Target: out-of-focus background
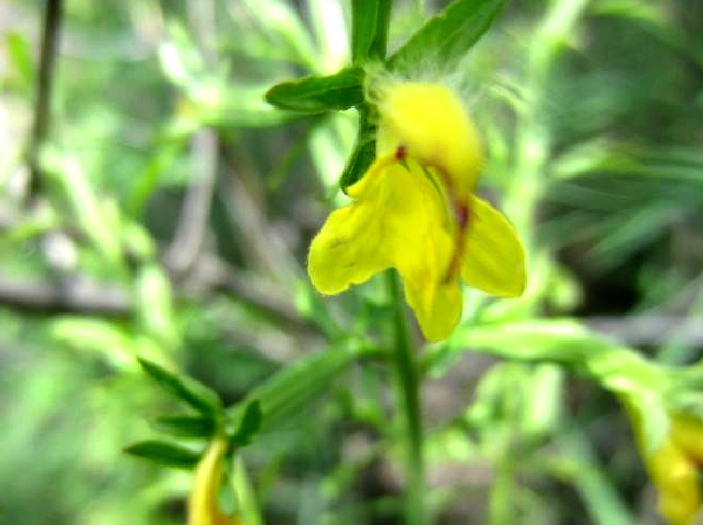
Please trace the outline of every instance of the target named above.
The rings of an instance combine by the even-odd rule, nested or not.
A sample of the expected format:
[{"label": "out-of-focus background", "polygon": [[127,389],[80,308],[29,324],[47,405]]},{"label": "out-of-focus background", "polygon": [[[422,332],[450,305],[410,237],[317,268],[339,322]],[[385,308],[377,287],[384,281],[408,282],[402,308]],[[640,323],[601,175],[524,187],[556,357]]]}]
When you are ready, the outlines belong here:
[{"label": "out-of-focus background", "polygon": [[[324,299],[311,290],[304,270],[307,245],[330,209],[341,201],[336,182],[354,145],[357,117],[353,111],[300,116],[268,106],[262,95],[276,82],[309,74],[330,74],[349,64],[349,0],[65,0],[54,66],[40,83],[41,34],[49,0],[0,0],[0,523],[11,525],[161,525],[182,523],[191,473],[171,470],[123,454],[125,445],[156,435],[154,417],[179,407],[137,366],[136,354],[170,365],[214,388],[228,405],[237,402],[259,383],[317,351],[333,352],[346,340],[363,340],[388,317],[378,278],[339,297]],[[627,415],[614,394],[572,361],[560,364],[525,362],[532,351],[557,353],[584,327],[644,356],[653,367],[696,363],[703,345],[703,3],[686,0],[512,0],[448,81],[461,88],[483,138],[488,158],[480,192],[501,206],[520,231],[530,255],[530,290],[524,299],[501,302],[467,290],[464,321],[451,343],[426,349],[428,375],[423,385],[430,502],[439,524],[657,524],[656,504]],[[350,366],[293,413],[261,433],[242,453],[267,524],[400,524],[402,479],[390,373],[373,360]],[[394,2],[388,47],[393,50],[446,2]],[[40,105],[37,86],[50,82],[51,108]],[[424,63],[417,78],[447,75]]]}]

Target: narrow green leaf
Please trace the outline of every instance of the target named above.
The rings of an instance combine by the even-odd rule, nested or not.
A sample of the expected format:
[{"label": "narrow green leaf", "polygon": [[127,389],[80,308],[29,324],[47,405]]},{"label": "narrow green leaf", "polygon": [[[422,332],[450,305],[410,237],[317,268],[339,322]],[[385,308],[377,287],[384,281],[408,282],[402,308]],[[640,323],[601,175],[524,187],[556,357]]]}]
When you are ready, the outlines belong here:
[{"label": "narrow green leaf", "polygon": [[359,355],[353,348],[332,348],[326,351],[309,355],[283,369],[253,389],[247,398],[228,409],[228,419],[235,428],[239,429],[244,413],[254,400],[258,400],[261,406],[262,417],[261,428],[268,430],[273,429],[311,403],[333,385]]},{"label": "narrow green leaf", "polygon": [[391,4],[391,0],[355,0],[352,4],[352,32],[351,36],[352,60],[355,65],[365,62],[368,57],[383,59],[385,55]]},{"label": "narrow green leaf", "polygon": [[263,416],[259,400],[254,400],[247,405],[236,432],[232,438],[232,442],[238,446],[244,446],[250,443],[254,435],[259,429],[261,426]]},{"label": "narrow green leaf", "polygon": [[376,128],[371,122],[369,117],[370,109],[366,106],[359,108],[359,128],[354,149],[340,178],[340,186],[343,191],[349,186],[360,180],[373,162],[376,154],[376,142],[375,140]]},{"label": "narrow green leaf", "polygon": [[561,451],[566,461],[573,462],[573,468],[569,469],[569,475],[563,480],[573,486],[579,494],[594,523],[600,525],[612,524],[625,525],[633,525],[636,521],[629,513],[627,504],[623,500],[609,476],[603,469],[582,430],[574,428],[559,434],[557,445]]},{"label": "narrow green leaf", "polygon": [[279,108],[306,113],[318,113],[333,110],[344,110],[362,103],[364,99],[363,94],[363,84],[364,72],[359,68],[346,68],[335,74],[328,76],[311,76],[292,81],[283,82],[272,87],[266,94],[265,98],[271,104]]},{"label": "narrow green leaf", "polygon": [[198,462],[200,455],[192,450],[169,443],[158,441],[144,441],[129,446],[124,449],[124,452],[133,456],[142,458],[168,467],[186,469],[192,469]]},{"label": "narrow green leaf", "polygon": [[200,412],[207,415],[217,414],[221,409],[222,405],[216,393],[201,383],[187,377],[180,377],[175,374],[168,371],[159,365],[142,358],[137,358],[140,364],[146,373],[154,379],[168,392],[179,398]]},{"label": "narrow green leaf", "polygon": [[401,73],[408,73],[418,68],[418,64],[432,65],[433,67],[448,70],[452,70],[489,27],[494,19],[502,9],[507,0],[456,0],[435,16],[431,18],[399,49],[389,58],[389,65],[391,69]]},{"label": "narrow green leaf", "polygon": [[181,438],[208,438],[213,435],[216,426],[214,420],[208,417],[196,416],[188,416],[183,415],[179,416],[163,416],[159,417],[154,421],[154,425],[159,431]]}]

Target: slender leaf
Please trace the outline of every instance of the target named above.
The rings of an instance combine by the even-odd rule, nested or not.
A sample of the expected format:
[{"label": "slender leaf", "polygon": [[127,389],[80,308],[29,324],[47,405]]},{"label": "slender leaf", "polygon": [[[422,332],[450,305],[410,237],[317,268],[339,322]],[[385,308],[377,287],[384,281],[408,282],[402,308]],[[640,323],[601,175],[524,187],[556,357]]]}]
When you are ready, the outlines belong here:
[{"label": "slender leaf", "polygon": [[391,69],[403,73],[408,73],[418,68],[418,64],[430,64],[434,67],[449,70],[453,69],[489,27],[504,5],[507,0],[458,0],[448,5],[443,11],[431,18],[399,49],[388,59]]},{"label": "slender leaf", "polygon": [[261,425],[262,429],[270,430],[298,412],[319,397],[334,384],[359,355],[353,348],[332,348],[326,351],[310,355],[283,369],[255,388],[246,399],[228,409],[228,418],[239,430],[244,411],[250,407],[253,400],[258,400],[261,406],[262,418]]},{"label": "slender leaf", "polygon": [[367,58],[376,58],[383,59],[385,55],[391,4],[391,0],[357,0],[352,3],[352,33],[351,37],[352,55],[353,64],[359,64],[365,62]]},{"label": "slender leaf", "polygon": [[180,415],[178,416],[163,416],[159,417],[155,420],[154,425],[158,430],[164,433],[170,434],[175,437],[184,438],[209,438],[215,432],[215,421],[209,417]]},{"label": "slender leaf", "polygon": [[318,113],[333,110],[345,110],[364,102],[363,91],[363,84],[364,72],[359,68],[346,68],[333,75],[325,76],[310,76],[298,80],[283,82],[272,87],[266,94],[266,100],[271,104],[279,108],[306,113]]},{"label": "slender leaf", "polygon": [[124,449],[125,453],[151,461],[158,464],[174,468],[191,469],[196,465],[199,459],[200,455],[192,450],[169,443],[158,441],[144,441],[129,446]]},{"label": "slender leaf", "polygon": [[180,377],[175,374],[168,371],[159,365],[142,358],[137,358],[144,371],[154,379],[168,392],[179,398],[200,412],[207,415],[217,414],[222,408],[220,400],[216,393],[204,385],[191,378],[184,377]]}]

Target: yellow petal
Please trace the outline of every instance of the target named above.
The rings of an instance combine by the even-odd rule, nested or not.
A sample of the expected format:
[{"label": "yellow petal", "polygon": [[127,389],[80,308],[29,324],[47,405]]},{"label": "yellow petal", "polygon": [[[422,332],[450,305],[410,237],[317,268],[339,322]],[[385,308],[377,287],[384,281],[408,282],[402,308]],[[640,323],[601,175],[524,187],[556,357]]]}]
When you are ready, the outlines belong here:
[{"label": "yellow petal", "polygon": [[[478,136],[466,108],[458,96],[449,88],[440,84],[405,82],[390,85],[380,91],[379,110],[382,118],[380,129],[383,140],[379,143],[385,148],[394,148],[401,144],[393,146],[387,143],[385,137],[390,136],[397,137],[406,148],[409,156],[415,158],[421,164],[434,167],[448,176],[452,194],[463,196],[468,195],[475,185],[482,162],[482,150]],[[384,153],[392,152],[378,150]]]},{"label": "yellow petal", "polygon": [[461,274],[464,281],[469,285],[493,295],[510,297],[522,295],[526,285],[525,257],[524,250],[512,224],[498,211],[487,202],[473,195],[469,201],[470,215]]},{"label": "yellow petal", "polygon": [[223,463],[227,445],[225,439],[216,439],[210,445],[196,467],[193,488],[190,495],[188,505],[188,525],[242,525],[237,517],[229,517],[223,514],[219,508],[218,501],[218,496],[223,474]]},{"label": "yellow petal", "polygon": [[403,280],[407,302],[414,311],[424,334],[430,341],[447,337],[461,315],[461,295],[458,282],[444,282],[453,248],[452,237],[448,228],[446,204],[439,190],[417,163],[409,159],[405,167],[382,156],[372,167],[365,177],[348,189],[348,193],[354,200],[350,205],[332,213],[311,246],[308,262],[308,270],[312,283],[320,292],[330,294],[342,292],[351,285],[363,282],[379,271],[392,266],[397,268]]},{"label": "yellow petal", "polygon": [[462,308],[462,301],[461,290],[457,281],[444,284],[441,280],[424,281],[419,272],[411,277],[406,273],[401,273],[405,286],[405,294],[406,300],[414,312],[424,336],[428,341],[436,342],[448,337],[460,319]]},{"label": "yellow petal", "polygon": [[390,208],[393,212],[393,264],[398,270],[403,280],[406,300],[414,312],[424,336],[431,341],[447,338],[460,318],[462,306],[461,291],[457,280],[445,282],[454,245],[447,217],[447,206],[439,189],[417,163],[408,160],[409,170],[399,165],[388,170],[389,189],[397,198]]},{"label": "yellow petal", "polygon": [[308,256],[308,272],[312,283],[317,290],[324,294],[337,294],[347,289],[350,285],[363,283],[380,270],[391,267],[391,247],[386,238],[384,211],[384,204],[389,198],[388,189],[384,183],[383,169],[388,162],[380,158],[372,166],[364,177],[347,189],[349,196],[355,199],[351,204],[331,213],[318,235],[313,239]]}]

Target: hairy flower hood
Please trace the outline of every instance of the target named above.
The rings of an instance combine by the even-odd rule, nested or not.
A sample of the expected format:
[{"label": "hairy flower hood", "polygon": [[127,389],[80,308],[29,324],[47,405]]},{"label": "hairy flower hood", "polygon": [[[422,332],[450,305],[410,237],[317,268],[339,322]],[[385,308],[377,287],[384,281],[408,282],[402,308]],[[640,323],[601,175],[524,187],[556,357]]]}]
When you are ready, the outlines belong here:
[{"label": "hairy flower hood", "polygon": [[309,252],[308,271],[313,285],[323,294],[338,294],[353,284],[363,283],[376,273],[390,267],[396,268],[403,279],[406,300],[415,313],[426,339],[434,341],[446,338],[458,322],[462,308],[460,277],[469,285],[497,296],[518,296],[525,290],[525,253],[510,222],[487,202],[473,195],[482,162],[482,152],[476,131],[462,102],[449,88],[439,84],[406,82],[390,84],[379,91],[377,107],[380,115],[377,142],[377,158],[362,179],[346,189],[352,203],[333,212],[313,241]]}]

